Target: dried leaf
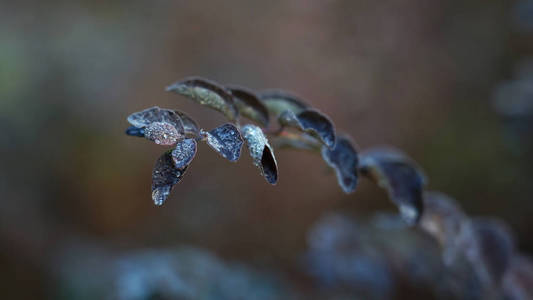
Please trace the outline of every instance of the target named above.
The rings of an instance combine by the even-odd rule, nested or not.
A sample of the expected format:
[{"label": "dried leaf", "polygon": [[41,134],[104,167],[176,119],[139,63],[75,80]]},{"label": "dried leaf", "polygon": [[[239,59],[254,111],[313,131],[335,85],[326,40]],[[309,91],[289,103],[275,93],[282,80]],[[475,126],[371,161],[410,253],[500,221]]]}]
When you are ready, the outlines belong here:
[{"label": "dried leaf", "polygon": [[328,147],[331,148],[335,145],[336,135],[334,126],[331,120],[321,112],[311,109],[307,109],[297,113],[289,110],[282,112],[279,118],[279,123],[283,126],[293,127],[317,137]]},{"label": "dried leaf", "polygon": [[419,223],[420,227],[436,239],[444,250],[443,257],[445,263],[449,265],[455,260],[458,254],[459,248],[457,237],[461,234],[461,231],[466,221],[468,219],[455,200],[439,192],[427,192],[423,194],[424,210]]},{"label": "dried leaf", "polygon": [[249,119],[258,123],[264,127],[268,127],[269,123],[269,115],[268,111],[266,107],[261,101],[255,93],[245,88],[236,86],[230,86],[226,88],[228,88],[231,92],[234,97],[234,101],[237,107],[240,114],[241,115]]},{"label": "dried leaf", "polygon": [[251,124],[249,124],[242,127],[242,135],[247,144],[251,156],[255,165],[260,169],[262,174],[270,184],[276,184],[278,179],[277,163],[274,154],[273,150],[269,144],[268,141],[261,128]]},{"label": "dried leaf", "polygon": [[266,107],[271,115],[277,117],[283,112],[287,110],[293,111],[295,113],[301,112],[303,110],[308,108],[310,106],[296,96],[290,93],[280,90],[266,90],[259,93],[259,97]]},{"label": "dried leaf", "polygon": [[304,133],[304,134],[295,133],[286,131],[282,131],[279,135],[275,136],[271,139],[271,143],[274,149],[278,149],[289,148],[301,150],[315,151],[320,152],[323,144],[316,139]]},{"label": "dried leaf", "polygon": [[397,150],[389,149],[373,149],[362,154],[360,165],[360,170],[362,174],[368,176],[381,187],[386,189],[390,198],[399,208],[401,214],[405,221],[411,225],[418,222],[423,211],[423,205],[422,194],[425,183],[425,177],[416,163]]},{"label": "dried leaf", "polygon": [[182,169],[187,168],[195,156],[197,149],[197,144],[195,140],[190,138],[187,138],[177,143],[176,147],[171,153],[175,168]]},{"label": "dried leaf", "polygon": [[223,113],[229,120],[233,121],[237,119],[238,115],[238,111],[234,103],[232,94],[222,86],[212,81],[197,77],[190,77],[170,85],[166,89],[166,91],[171,91],[181,95],[185,96],[194,101]]},{"label": "dried leaf", "polygon": [[243,144],[243,140],[239,131],[238,128],[231,124],[227,123],[216,128],[210,131],[205,133],[207,136],[207,144],[223,157],[233,162],[237,161],[239,159],[241,152],[241,148]]},{"label": "dried leaf", "polygon": [[167,109],[162,109],[156,106],[142,111],[131,114],[127,119],[133,126],[127,129],[126,134],[136,136],[143,136],[157,144],[166,145],[172,145],[184,137],[185,132],[181,118],[175,111]]},{"label": "dried leaf", "polygon": [[346,136],[339,136],[335,144],[334,148],[331,149],[324,145],[321,152],[322,156],[326,163],[336,171],[337,180],[342,189],[346,193],[350,193],[354,191],[357,185],[358,178],[357,169],[359,160],[357,152],[350,139]]},{"label": "dried leaf", "polygon": [[152,175],[152,197],[154,204],[159,206],[163,204],[168,197],[174,185],[178,183],[182,179],[187,167],[181,168],[177,168],[174,164],[172,155],[172,151],[166,151],[157,161],[154,167]]}]

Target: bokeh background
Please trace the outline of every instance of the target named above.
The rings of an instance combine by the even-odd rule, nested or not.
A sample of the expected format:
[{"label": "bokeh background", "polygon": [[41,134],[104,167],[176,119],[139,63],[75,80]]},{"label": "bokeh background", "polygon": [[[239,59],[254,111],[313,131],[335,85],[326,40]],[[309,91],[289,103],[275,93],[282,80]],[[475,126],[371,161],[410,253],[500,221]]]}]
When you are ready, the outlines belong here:
[{"label": "bokeh background", "polygon": [[[223,279],[227,272],[252,283],[243,286],[222,283],[229,293],[248,287],[255,294],[262,289],[248,286],[263,281],[246,272],[268,273],[266,282],[275,281],[292,292],[278,291],[276,282],[264,289],[276,294],[272,299],[292,298],[291,293],[316,297],[317,284],[302,266],[302,257],[309,247],[309,232],[318,221],[333,210],[367,220],[378,213],[396,211],[383,191],[363,179],[354,195],[343,194],[333,174],[317,155],[290,150],[277,152],[280,181],[274,188],[265,182],[246,154],[234,165],[201,144],[194,162],[163,208],[152,205],[150,187],[152,166],[164,148],[125,135],[126,116],[153,105],[184,110],[207,130],[224,122],[223,116],[163,90],[166,85],[189,75],[199,75],[224,83],[239,84],[254,89],[281,88],[293,91],[333,118],[338,129],[352,135],[360,149],[389,144],[402,149],[422,165],[429,179],[429,189],[442,191],[455,198],[469,215],[499,217],[509,224],[523,253],[533,253],[533,187],[531,183],[533,162],[533,1],[478,0],[426,1],[302,1],[163,1],[6,1],[0,3],[0,242],[0,286],[5,299],[99,299],[107,287],[91,281],[111,276],[110,265],[129,259],[130,269],[147,270],[135,255],[161,257],[184,255],[191,266],[217,267]],[[159,299],[163,295],[146,295],[133,289],[123,299]],[[387,285],[386,275],[371,275],[368,284]],[[158,276],[168,279],[165,273],[138,275],[139,283]],[[418,293],[415,285],[406,284],[411,298]],[[403,298],[399,290],[385,297]],[[331,295],[326,286],[319,298]],[[240,299],[255,299],[244,291]],[[419,295],[432,297],[426,290]],[[382,278],[379,284],[371,278]]]}]

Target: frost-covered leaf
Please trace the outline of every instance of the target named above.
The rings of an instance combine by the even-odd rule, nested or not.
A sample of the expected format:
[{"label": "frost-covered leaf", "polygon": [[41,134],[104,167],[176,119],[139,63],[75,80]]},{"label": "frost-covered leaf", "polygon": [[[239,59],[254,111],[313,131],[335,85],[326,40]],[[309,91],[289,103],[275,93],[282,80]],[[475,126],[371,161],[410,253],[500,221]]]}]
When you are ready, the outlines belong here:
[{"label": "frost-covered leaf", "polygon": [[259,93],[259,98],[265,105],[272,116],[277,117],[283,112],[287,110],[293,111],[295,113],[301,112],[303,110],[309,108],[309,105],[304,102],[294,95],[285,91],[279,90],[266,90]]},{"label": "frost-covered leaf", "polygon": [[210,131],[205,133],[207,136],[207,144],[222,156],[230,161],[234,162],[238,160],[240,156],[243,143],[243,140],[239,131],[238,128],[231,124],[227,123],[220,126]]},{"label": "frost-covered leaf", "polygon": [[233,121],[237,119],[238,115],[238,111],[234,103],[232,94],[219,84],[209,80],[197,77],[190,77],[170,85],[166,89],[166,91],[170,91],[184,96],[196,102],[209,107],[223,113],[229,120]]},{"label": "frost-covered leaf", "polygon": [[423,189],[426,180],[421,170],[416,163],[399,151],[391,149],[376,149],[364,152],[361,156],[360,167],[362,174],[368,176],[381,187],[386,189],[390,198],[399,208],[401,214],[405,221],[411,225],[418,222],[423,211],[423,201],[422,197]]},{"label": "frost-covered leaf", "polygon": [[335,146],[331,149],[324,145],[321,152],[323,158],[327,164],[335,170],[338,182],[342,189],[346,193],[350,193],[354,191],[357,185],[358,178],[357,169],[359,161],[357,151],[349,138],[345,136],[338,136]]},{"label": "frost-covered leaf", "polygon": [[185,132],[181,118],[175,111],[167,109],[162,109],[156,106],[132,114],[127,118],[128,122],[133,125],[126,130],[126,134],[134,136],[143,136],[157,144],[166,145],[172,145],[184,137]]},{"label": "frost-covered leaf", "polygon": [[240,115],[258,123],[264,127],[268,127],[269,123],[269,115],[268,111],[266,107],[261,101],[255,93],[245,88],[237,86],[228,86],[227,88],[229,89],[234,97],[234,101],[239,111]]},{"label": "frost-covered leaf", "polygon": [[171,153],[175,168],[181,169],[186,168],[191,162],[195,156],[197,149],[197,144],[195,140],[190,138],[187,138],[177,143],[176,147]]},{"label": "frost-covered leaf", "polygon": [[173,111],[180,117],[186,136],[187,135],[191,137],[199,137],[200,131],[200,129],[196,122],[189,116],[186,113],[176,110]]},{"label": "frost-covered leaf", "polygon": [[163,122],[153,122],[144,129],[145,137],[149,140],[161,145],[172,145],[176,143],[180,139],[184,138],[184,131],[179,132],[174,125],[169,123]]},{"label": "frost-covered leaf", "polygon": [[444,250],[443,256],[445,264],[449,265],[454,261],[457,256],[459,249],[458,241],[457,237],[460,235],[467,218],[455,200],[442,193],[436,192],[426,192],[423,196],[424,210],[419,223],[421,228],[436,239]]},{"label": "frost-covered leaf", "polygon": [[335,145],[336,137],[335,127],[330,119],[322,113],[313,109],[307,109],[295,114],[293,111],[289,110],[283,111],[279,117],[279,123],[283,126],[293,127],[317,137],[328,147],[331,148]]},{"label": "frost-covered leaf", "polygon": [[249,124],[242,127],[242,135],[247,144],[251,156],[255,165],[260,169],[262,174],[270,184],[276,184],[278,179],[277,163],[274,154],[273,150],[269,144],[268,141],[261,128],[251,124]]},{"label": "frost-covered leaf", "polygon": [[127,117],[127,121],[132,125],[139,128],[147,127],[152,123],[157,122],[161,122],[168,123],[174,125],[178,129],[183,127],[180,117],[175,111],[168,109],[161,108],[157,106],[155,106],[144,110],[133,113]]},{"label": "frost-covered leaf", "polygon": [[295,149],[302,150],[315,151],[320,152],[323,144],[315,138],[310,136],[306,134],[295,133],[286,131],[282,131],[280,134],[271,138],[271,145],[276,149],[290,148]]},{"label": "frost-covered leaf", "polygon": [[177,168],[174,163],[172,155],[172,150],[167,151],[157,160],[153,170],[152,177],[152,197],[154,204],[159,206],[163,204],[168,197],[174,185],[178,183],[182,179],[187,167],[181,168]]}]

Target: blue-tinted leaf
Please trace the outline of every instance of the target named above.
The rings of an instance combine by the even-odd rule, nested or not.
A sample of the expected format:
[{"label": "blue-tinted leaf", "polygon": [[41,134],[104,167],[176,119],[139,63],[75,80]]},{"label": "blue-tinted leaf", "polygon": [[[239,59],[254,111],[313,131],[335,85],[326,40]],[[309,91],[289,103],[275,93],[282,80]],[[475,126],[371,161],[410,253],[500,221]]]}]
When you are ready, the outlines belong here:
[{"label": "blue-tinted leaf", "polygon": [[331,148],[335,145],[336,137],[335,129],[332,121],[321,112],[311,109],[307,109],[298,113],[288,110],[283,112],[279,117],[279,123],[283,126],[293,127],[317,137],[328,147]]},{"label": "blue-tinted leaf", "polygon": [[426,182],[425,177],[416,163],[399,151],[391,149],[374,149],[366,152],[362,154],[360,164],[361,173],[369,177],[381,187],[386,189],[390,198],[399,208],[401,214],[405,221],[411,225],[418,222],[423,211],[423,200],[422,198],[423,188]]},{"label": "blue-tinted leaf", "polygon": [[499,220],[493,219],[478,218],[471,220],[470,225],[472,232],[472,238],[475,243],[466,251],[467,256],[472,263],[481,278],[490,284],[500,284],[503,276],[509,265],[514,254],[514,240],[510,230],[506,224]]},{"label": "blue-tinted leaf", "polygon": [[324,145],[322,148],[322,156],[326,163],[335,170],[339,185],[345,193],[350,193],[354,191],[357,185],[358,177],[357,171],[358,163],[358,155],[356,150],[349,138],[345,136],[338,136],[335,146],[331,149]]},{"label": "blue-tinted leaf", "polygon": [[187,167],[181,168],[177,168],[174,164],[172,155],[172,151],[167,151],[157,160],[153,170],[152,177],[152,197],[154,204],[160,206],[165,202],[173,187],[176,184],[182,179]]},{"label": "blue-tinted leaf", "polygon": [[179,140],[183,138],[185,134],[185,130],[180,116],[175,111],[167,109],[162,109],[156,106],[142,111],[131,114],[126,120],[134,126],[127,128],[126,135],[143,136],[157,144],[166,145],[170,145],[174,144]]},{"label": "blue-tinted leaf", "polygon": [[146,127],[155,122],[162,122],[171,124],[175,127],[180,131],[179,129],[183,127],[180,117],[175,111],[169,109],[165,109],[156,106],[149,108],[142,111],[133,113],[134,114],[129,115],[127,119],[130,124],[136,127],[141,128]]},{"label": "blue-tinted leaf", "polygon": [[533,260],[529,257],[522,255],[515,255],[512,257],[510,265],[506,271],[503,280],[502,287],[504,295],[504,299],[514,299],[518,300],[533,299]]},{"label": "blue-tinted leaf", "polygon": [[242,127],[242,134],[254,163],[261,171],[261,173],[270,184],[276,184],[278,179],[277,163],[274,154],[273,150],[269,144],[268,141],[261,128],[251,124],[249,124]]},{"label": "blue-tinted leaf", "polygon": [[173,111],[179,116],[183,126],[186,135],[192,137],[199,137],[200,133],[200,131],[199,127],[195,121],[189,116],[186,113],[176,110]]},{"label": "blue-tinted leaf", "polygon": [[266,107],[271,115],[277,117],[284,111],[289,110],[295,113],[300,112],[310,107],[302,100],[298,97],[288,92],[280,90],[266,90],[259,93],[259,97]]},{"label": "blue-tinted leaf", "polygon": [[212,81],[203,78],[195,77],[190,77],[175,83],[167,87],[166,90],[182,95],[196,102],[216,110],[223,113],[229,120],[233,121],[237,119],[238,115],[238,111],[234,103],[233,97],[230,92],[220,85]]},{"label": "blue-tinted leaf", "polygon": [[243,140],[239,131],[238,128],[231,124],[227,123],[216,128],[206,133],[207,137],[207,144],[222,156],[230,161],[234,162],[238,160],[240,156],[241,152],[241,148],[243,144]]},{"label": "blue-tinted leaf", "polygon": [[181,169],[186,168],[190,164],[194,157],[196,153],[197,149],[197,144],[195,140],[190,138],[187,138],[177,143],[176,147],[171,153],[175,168]]},{"label": "blue-tinted leaf", "polygon": [[127,135],[140,137],[144,137],[145,135],[144,128],[140,128],[133,126],[131,126],[127,128],[125,132]]},{"label": "blue-tinted leaf", "polygon": [[456,258],[459,251],[457,243],[457,238],[461,233],[461,231],[465,225],[467,220],[466,216],[454,199],[451,198],[444,194],[437,192],[426,192],[423,196],[424,209],[419,224],[421,228],[436,239],[444,250],[443,256],[445,264],[450,265]]},{"label": "blue-tinted leaf", "polygon": [[234,101],[239,111],[239,114],[249,119],[258,123],[264,127],[268,127],[269,123],[269,115],[268,111],[266,107],[261,101],[255,93],[245,88],[237,86],[228,86],[228,88],[234,97]]}]

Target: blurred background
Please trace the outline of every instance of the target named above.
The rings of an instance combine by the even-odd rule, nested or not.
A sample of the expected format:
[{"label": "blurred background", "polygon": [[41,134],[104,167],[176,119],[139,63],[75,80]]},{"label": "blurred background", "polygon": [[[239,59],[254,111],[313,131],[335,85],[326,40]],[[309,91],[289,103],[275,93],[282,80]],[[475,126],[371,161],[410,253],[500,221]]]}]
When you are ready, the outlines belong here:
[{"label": "blurred background", "polygon": [[[0,286],[6,299],[282,299],[305,298],[371,299],[438,298],[439,292],[416,280],[402,280],[387,263],[375,258],[353,266],[353,277],[362,276],[356,284],[335,284],[336,276],[323,276],[305,260],[313,244],[312,232],[333,212],[348,215],[363,228],[375,229],[375,215],[397,212],[384,191],[362,179],[355,194],[345,195],[337,185],[335,175],[320,158],[308,152],[278,151],[279,181],[276,187],[268,185],[245,154],[237,164],[229,163],[203,144],[184,179],[176,186],[163,208],[152,205],[150,188],[152,167],[164,148],[124,134],[128,114],[155,105],[187,111],[203,128],[212,129],[225,121],[222,116],[185,98],[164,92],[165,86],[186,76],[199,75],[226,84],[239,84],[256,90],[279,87],[296,93],[333,118],[338,130],[352,135],[360,149],[382,145],[399,147],[420,163],[429,179],[429,188],[451,194],[469,216],[498,216],[511,227],[521,253],[533,253],[532,183],[533,147],[533,1],[476,0],[354,1],[202,1],[62,1],[5,1],[0,1],[0,196]],[[377,232],[392,239],[367,242],[387,250],[405,243],[409,249],[428,249],[417,255],[435,270],[440,270],[437,245],[407,229],[398,234]]]}]

